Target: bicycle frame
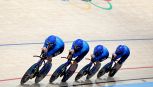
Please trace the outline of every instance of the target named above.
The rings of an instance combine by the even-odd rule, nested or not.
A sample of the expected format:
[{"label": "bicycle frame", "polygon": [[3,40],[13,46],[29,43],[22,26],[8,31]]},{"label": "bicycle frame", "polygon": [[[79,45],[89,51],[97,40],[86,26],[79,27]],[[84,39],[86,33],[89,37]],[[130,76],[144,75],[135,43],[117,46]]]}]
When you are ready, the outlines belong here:
[{"label": "bicycle frame", "polygon": [[67,60],[67,61],[59,66],[54,72],[51,77],[49,81],[51,82],[49,83],[51,83],[56,80],[60,75],[61,78],[64,74],[65,76],[66,69],[67,71],[67,66],[69,66],[70,65],[72,60],[73,60],[73,58],[67,59],[67,57],[60,57],[62,58],[66,58]]},{"label": "bicycle frame", "polygon": [[30,79],[34,78],[37,74],[38,71],[39,73],[39,68],[42,64],[43,62],[45,65],[45,58],[42,57],[42,54],[39,56],[36,55],[32,57],[38,57],[42,59],[38,60],[38,62],[37,62],[30,67],[25,73],[21,79],[21,83],[20,81],[21,85],[28,81]]},{"label": "bicycle frame", "polygon": [[117,60],[112,59],[114,58],[109,57],[107,57],[111,59],[111,61],[104,65],[100,70],[97,75],[97,78],[99,78],[105,74],[106,73],[110,72],[113,67],[111,66],[114,66],[117,62],[116,63]]},{"label": "bicycle frame", "polygon": [[66,67],[71,64],[72,58],[70,59],[68,59],[66,63],[63,64],[66,66]]},{"label": "bicycle frame", "polygon": [[35,71],[31,71],[34,73],[30,75],[30,79],[34,78],[36,75],[36,74],[39,70],[40,66],[44,63],[45,65],[45,59],[40,56],[33,56],[36,57],[42,58],[36,63],[34,64],[36,65],[34,69],[33,70]]}]

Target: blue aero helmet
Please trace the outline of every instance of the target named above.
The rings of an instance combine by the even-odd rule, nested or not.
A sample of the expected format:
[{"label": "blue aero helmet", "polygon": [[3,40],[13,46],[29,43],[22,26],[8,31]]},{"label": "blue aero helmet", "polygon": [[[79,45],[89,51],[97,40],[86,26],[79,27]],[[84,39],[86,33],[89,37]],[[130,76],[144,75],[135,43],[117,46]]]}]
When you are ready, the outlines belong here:
[{"label": "blue aero helmet", "polygon": [[115,53],[118,55],[121,55],[124,51],[124,46],[123,45],[119,45],[117,48]]},{"label": "blue aero helmet", "polygon": [[56,36],[52,35],[50,36],[49,36],[45,42],[46,46],[49,48],[51,48],[55,46],[56,44]]},{"label": "blue aero helmet", "polygon": [[101,45],[97,45],[94,49],[94,55],[96,56],[100,56],[103,52],[103,46]]},{"label": "blue aero helmet", "polygon": [[79,39],[78,39],[75,41],[74,42],[73,46],[75,51],[78,51],[82,49],[83,47],[83,40]]}]

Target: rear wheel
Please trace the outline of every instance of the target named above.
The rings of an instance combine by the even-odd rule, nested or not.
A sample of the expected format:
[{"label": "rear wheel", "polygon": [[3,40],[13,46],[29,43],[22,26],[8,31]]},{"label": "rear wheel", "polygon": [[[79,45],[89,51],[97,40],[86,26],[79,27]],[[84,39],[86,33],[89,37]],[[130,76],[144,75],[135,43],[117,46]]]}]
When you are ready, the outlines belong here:
[{"label": "rear wheel", "polygon": [[116,69],[112,69],[112,71],[111,69],[108,75],[110,76],[108,77],[112,77],[116,74],[117,70]]}]

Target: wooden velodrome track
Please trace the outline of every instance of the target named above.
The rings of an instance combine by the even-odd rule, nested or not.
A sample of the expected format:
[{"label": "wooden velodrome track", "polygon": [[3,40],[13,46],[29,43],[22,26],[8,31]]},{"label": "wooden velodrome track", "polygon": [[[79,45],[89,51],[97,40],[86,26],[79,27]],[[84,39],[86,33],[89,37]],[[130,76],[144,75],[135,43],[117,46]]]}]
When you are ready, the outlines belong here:
[{"label": "wooden velodrome track", "polygon": [[[66,85],[70,86],[89,87],[99,87],[111,85],[136,83],[151,82],[153,81],[153,45],[153,7],[152,5],[153,1],[137,0],[113,0],[109,2],[100,0],[94,0],[91,2],[86,2],[79,0],[71,0],[67,1],[57,0],[0,0],[0,87],[22,87],[18,84],[20,83],[20,79],[26,70],[34,63],[39,59],[31,57],[36,54],[40,55],[40,50],[46,37],[52,34],[60,36],[65,42],[65,48],[64,52],[60,55],[53,59],[53,65],[51,70],[46,78],[38,84],[34,84],[34,80],[28,81],[23,87],[58,87],[64,84],[60,82],[61,78],[57,79],[53,84],[48,84],[50,76],[57,67],[66,61],[65,59],[60,59],[61,56],[66,56],[71,46],[73,39],[81,38],[89,42],[90,47],[90,51],[86,57],[90,57],[94,47],[99,44],[102,44],[108,48],[111,55],[115,50],[118,44],[124,44],[128,45],[131,50],[131,54],[129,58],[124,64],[122,68],[116,75],[114,78],[107,78],[107,74],[100,79],[96,79],[96,75],[89,81],[85,81],[85,77],[81,79],[79,83],[74,82],[74,78],[77,73],[83,66],[90,61],[83,59],[79,64],[79,66],[75,74],[68,80]],[[101,64],[103,65],[109,61],[108,59]]]}]

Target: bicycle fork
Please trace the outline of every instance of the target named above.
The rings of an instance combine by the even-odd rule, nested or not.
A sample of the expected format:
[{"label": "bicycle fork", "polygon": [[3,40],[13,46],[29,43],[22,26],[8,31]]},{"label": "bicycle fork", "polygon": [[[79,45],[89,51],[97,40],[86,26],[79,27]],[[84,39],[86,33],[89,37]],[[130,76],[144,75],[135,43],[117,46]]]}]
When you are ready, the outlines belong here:
[{"label": "bicycle fork", "polygon": [[84,76],[88,74],[89,74],[91,66],[92,66],[92,62],[90,62],[87,66],[87,68],[83,74]]},{"label": "bicycle fork", "polygon": [[62,68],[61,72],[62,70],[62,72],[60,76],[61,78],[66,72],[68,64],[69,66],[71,62],[71,60],[69,60],[65,63],[64,64],[64,68]]},{"label": "bicycle fork", "polygon": [[30,78],[31,79],[35,77],[39,72],[39,68],[42,64],[43,62],[44,61],[40,60],[36,63],[36,65],[33,70],[31,75],[29,76]]}]

